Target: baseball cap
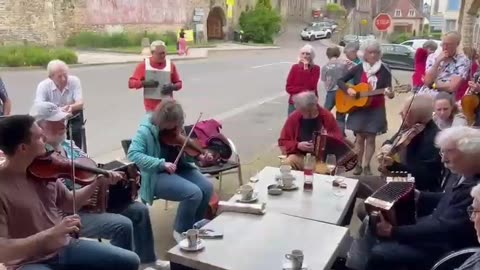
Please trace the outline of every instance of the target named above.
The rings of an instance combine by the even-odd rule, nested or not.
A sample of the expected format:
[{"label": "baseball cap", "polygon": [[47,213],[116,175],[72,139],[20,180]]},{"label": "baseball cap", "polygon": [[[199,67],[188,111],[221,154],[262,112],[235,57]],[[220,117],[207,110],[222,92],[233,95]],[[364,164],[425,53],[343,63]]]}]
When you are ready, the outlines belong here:
[{"label": "baseball cap", "polygon": [[53,103],[49,102],[36,102],[32,107],[30,111],[30,115],[34,117],[37,120],[55,121],[59,121],[65,119],[67,119],[70,115],[70,114],[61,110],[58,106]]}]

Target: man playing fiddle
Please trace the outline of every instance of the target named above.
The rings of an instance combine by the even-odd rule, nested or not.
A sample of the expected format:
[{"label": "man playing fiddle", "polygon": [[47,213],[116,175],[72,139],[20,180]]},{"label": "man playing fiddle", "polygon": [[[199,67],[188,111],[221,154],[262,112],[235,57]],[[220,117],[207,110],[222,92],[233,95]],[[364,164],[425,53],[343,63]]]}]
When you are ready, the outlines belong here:
[{"label": "man playing fiddle", "polygon": [[[129,250],[133,250],[133,244],[135,247],[135,251],[138,255],[144,269],[169,269],[169,262],[157,260],[154,249],[154,241],[148,207],[142,203],[138,202],[133,202],[124,210],[119,213],[89,213],[79,210],[79,215],[82,221],[82,236],[90,238],[100,238],[111,239],[110,244]],[[53,103],[45,102],[40,102],[33,105],[30,115],[34,116],[38,124],[43,130],[48,149],[60,152],[63,156],[71,158],[72,153],[74,158],[83,157],[87,156],[82,150],[75,146],[71,150],[70,141],[66,139],[66,121],[68,114],[64,112]],[[73,185],[70,180],[66,180],[66,184],[69,189],[73,189]]]},{"label": "man playing fiddle", "polygon": [[153,112],[162,99],[169,97],[173,97],[173,91],[179,91],[182,87],[182,82],[179,76],[176,65],[166,58],[166,52],[167,48],[164,42],[160,40],[152,42],[150,47],[152,56],[146,59],[137,66],[132,76],[129,80],[128,85],[130,89],[144,89],[144,104],[146,112]]},{"label": "man playing fiddle", "polygon": [[400,267],[410,267],[407,269],[430,269],[431,265],[441,256],[452,251],[476,245],[476,233],[466,210],[472,203],[473,199],[469,195],[472,188],[479,182],[480,168],[477,163],[480,156],[480,131],[469,127],[458,126],[445,129],[438,134],[435,139],[435,145],[440,149],[446,168],[453,172],[447,179],[449,183],[444,192],[415,191],[415,200],[417,211],[417,220],[415,224],[407,225],[393,225],[380,214],[380,222],[374,225],[375,231],[370,228],[368,218],[365,218],[361,229],[363,235],[360,239],[356,239],[349,252],[347,266],[357,270],[363,269],[374,270],[395,269],[406,269]]},{"label": "man playing fiddle", "polygon": [[[8,269],[20,269],[24,270],[43,269],[112,269],[137,270],[139,265],[139,257],[134,253],[114,246],[102,244],[98,242],[72,238],[69,234],[80,232],[82,224],[79,215],[73,215],[62,217],[61,212],[68,213],[74,213],[73,205],[79,208],[86,204],[98,186],[101,182],[114,183],[120,179],[117,174],[112,173],[107,177],[99,176],[93,183],[78,190],[75,197],[65,186],[61,180],[51,181],[32,177],[29,173],[29,167],[35,159],[46,152],[43,132],[33,117],[26,115],[13,115],[0,120],[0,150],[4,153],[6,160],[0,168],[0,261],[4,263]],[[44,168],[54,173],[55,168]]]},{"label": "man playing fiddle", "polygon": [[[405,101],[401,114],[403,121],[403,128],[391,139],[386,141],[382,147],[378,156],[377,156],[381,171],[386,173],[394,171],[407,171],[415,178],[416,188],[423,191],[438,191],[441,183],[441,176],[443,167],[438,149],[435,149],[434,140],[439,130],[432,119],[433,105],[433,99],[428,95],[415,95]],[[395,161],[393,157],[392,148],[393,152],[397,152],[399,157],[399,161]]]},{"label": "man playing fiddle", "polygon": [[278,140],[278,144],[283,154],[287,156],[286,161],[295,170],[303,170],[304,164],[304,159],[305,153],[314,153],[313,134],[316,131],[325,130],[328,135],[335,137],[343,142],[343,136],[334,117],[331,112],[321,107],[318,103],[318,99],[314,92],[309,91],[298,94],[293,97],[294,103],[296,109],[287,119],[284,125]]}]

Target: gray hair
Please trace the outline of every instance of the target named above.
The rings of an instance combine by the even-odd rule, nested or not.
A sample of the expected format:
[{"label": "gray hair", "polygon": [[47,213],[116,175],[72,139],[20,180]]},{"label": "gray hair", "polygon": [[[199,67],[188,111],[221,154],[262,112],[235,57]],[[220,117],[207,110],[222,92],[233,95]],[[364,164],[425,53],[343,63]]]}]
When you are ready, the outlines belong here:
[{"label": "gray hair", "polygon": [[184,112],[182,106],[174,100],[170,98],[166,99],[163,99],[159,105],[156,108],[152,114],[151,122],[156,126],[160,128],[163,123],[170,122],[176,122],[178,125],[183,126],[185,118]]},{"label": "gray hair", "polygon": [[444,148],[448,145],[451,144],[455,145],[455,148],[464,154],[467,155],[475,156],[480,154],[480,130],[471,127],[463,126],[454,126],[443,130],[437,135],[435,139],[435,143],[438,148]]},{"label": "gray hair", "polygon": [[443,36],[444,38],[448,37],[452,37],[456,39],[458,44],[460,43],[461,39],[461,34],[457,31],[450,31],[448,32]]},{"label": "gray hair", "polygon": [[166,49],[166,45],[164,41],[160,40],[156,40],[152,42],[150,46],[150,50],[153,52],[154,51],[159,47],[162,47]]},{"label": "gray hair", "polygon": [[433,99],[430,95],[424,94],[416,94],[418,95],[408,97],[405,102],[403,106],[410,106],[409,110],[413,113],[415,120],[425,123],[432,119],[433,115],[432,114],[434,110],[434,103]]},{"label": "gray hair", "polygon": [[64,61],[57,59],[53,59],[55,60],[51,60],[47,65],[47,68],[48,76],[52,76],[55,72],[59,70],[63,70],[68,71],[68,66]]},{"label": "gray hair", "polygon": [[315,57],[315,52],[314,47],[309,44],[307,44],[303,46],[300,50],[300,55],[303,52],[311,53],[310,54],[312,64]]},{"label": "gray hair", "polygon": [[381,47],[380,43],[376,40],[369,40],[371,39],[363,41],[361,45],[361,49],[362,51],[366,51],[368,49],[373,49],[380,52],[381,54]]},{"label": "gray hair", "polygon": [[360,48],[358,47],[360,47],[358,42],[350,42],[346,44],[344,48],[344,53],[357,52]]},{"label": "gray hair", "polygon": [[438,47],[438,45],[435,41],[431,40],[427,40],[422,46],[424,49],[429,49],[433,51],[436,51]]},{"label": "gray hair", "polygon": [[478,202],[480,202],[480,184],[477,184],[477,185],[473,187],[470,193],[471,197]]},{"label": "gray hair", "polygon": [[293,98],[294,104],[296,109],[307,109],[318,106],[318,98],[313,91],[306,91],[306,92],[302,92],[293,96]]}]

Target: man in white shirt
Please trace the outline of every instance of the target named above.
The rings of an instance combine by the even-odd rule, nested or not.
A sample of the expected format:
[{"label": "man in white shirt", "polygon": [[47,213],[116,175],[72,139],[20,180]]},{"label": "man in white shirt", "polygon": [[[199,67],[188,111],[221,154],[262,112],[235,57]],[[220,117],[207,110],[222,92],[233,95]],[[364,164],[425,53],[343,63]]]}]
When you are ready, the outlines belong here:
[{"label": "man in white shirt", "polygon": [[78,147],[85,149],[85,147],[82,142],[83,111],[83,104],[82,89],[80,81],[78,77],[69,74],[69,69],[66,63],[60,60],[52,60],[47,64],[48,78],[40,82],[37,87],[35,102],[50,102],[62,108],[62,110],[75,116],[69,121],[72,126],[72,134],[69,134],[68,138],[73,140]]}]

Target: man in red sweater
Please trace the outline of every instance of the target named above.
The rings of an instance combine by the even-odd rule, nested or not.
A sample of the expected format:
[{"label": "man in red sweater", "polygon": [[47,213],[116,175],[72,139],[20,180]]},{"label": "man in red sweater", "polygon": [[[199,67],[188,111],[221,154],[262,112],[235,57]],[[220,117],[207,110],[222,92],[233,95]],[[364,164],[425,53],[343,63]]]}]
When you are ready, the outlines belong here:
[{"label": "man in red sweater", "polygon": [[133,75],[129,80],[128,85],[130,89],[144,89],[144,105],[147,112],[152,112],[164,97],[173,97],[173,91],[179,91],[182,87],[182,82],[180,79],[176,66],[170,60],[166,59],[166,44],[162,41],[158,40],[153,42],[150,47],[152,56],[139,63],[135,70]]},{"label": "man in red sweater", "polygon": [[303,170],[304,162],[304,157],[306,153],[313,153],[314,149],[313,140],[313,132],[323,130],[329,135],[343,141],[343,136],[333,115],[331,112],[321,107],[318,103],[318,99],[314,93],[310,91],[297,94],[294,99],[296,109],[287,119],[281,132],[278,144],[281,150],[282,154],[287,156],[286,162],[295,170]]}]

